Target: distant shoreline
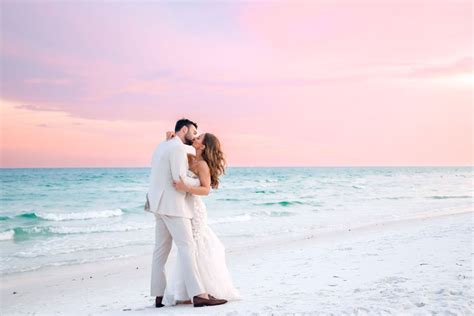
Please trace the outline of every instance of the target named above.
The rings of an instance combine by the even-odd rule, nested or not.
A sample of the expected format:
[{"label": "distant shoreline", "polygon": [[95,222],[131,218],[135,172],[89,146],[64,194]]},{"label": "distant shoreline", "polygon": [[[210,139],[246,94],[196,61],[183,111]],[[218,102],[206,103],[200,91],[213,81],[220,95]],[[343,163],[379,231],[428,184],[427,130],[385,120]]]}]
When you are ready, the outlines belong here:
[{"label": "distant shoreline", "polygon": [[[428,166],[417,166],[413,165],[405,166],[386,166],[380,165],[382,166],[227,166],[228,169],[248,168],[249,169],[253,168],[257,169],[272,168],[282,168],[280,169],[289,168],[295,168],[302,169],[306,168],[317,169],[319,168],[324,169],[332,168],[337,169],[343,169],[348,168],[359,169],[382,168],[423,168],[474,168],[474,165],[471,166],[467,165],[447,165],[443,166],[439,165]],[[78,169],[148,169],[151,167],[145,166],[138,166],[136,167],[0,167],[0,170],[18,170],[41,169],[73,169],[71,170]]]}]

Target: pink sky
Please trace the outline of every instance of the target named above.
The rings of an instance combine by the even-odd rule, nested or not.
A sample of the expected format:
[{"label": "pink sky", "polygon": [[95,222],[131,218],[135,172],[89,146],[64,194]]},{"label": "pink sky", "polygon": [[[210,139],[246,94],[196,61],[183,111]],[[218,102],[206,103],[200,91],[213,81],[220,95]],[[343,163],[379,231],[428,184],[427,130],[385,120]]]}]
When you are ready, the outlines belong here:
[{"label": "pink sky", "polygon": [[152,152],[167,130],[173,129],[176,120],[184,116],[198,122],[200,131],[214,133],[221,139],[230,166],[353,166],[450,165],[472,165],[473,143],[472,5],[470,1],[347,1],[328,2],[230,3],[95,2],[1,3],[1,167],[103,167],[148,166]]}]

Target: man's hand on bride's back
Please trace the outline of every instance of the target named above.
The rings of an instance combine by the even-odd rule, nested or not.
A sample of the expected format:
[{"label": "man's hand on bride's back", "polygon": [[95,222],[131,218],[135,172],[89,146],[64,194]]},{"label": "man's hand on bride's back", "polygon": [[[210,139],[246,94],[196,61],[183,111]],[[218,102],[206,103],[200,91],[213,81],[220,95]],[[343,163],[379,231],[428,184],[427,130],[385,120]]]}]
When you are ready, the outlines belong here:
[{"label": "man's hand on bride's back", "polygon": [[179,181],[173,181],[173,186],[177,191],[184,192],[188,192],[189,188],[188,187],[184,182],[181,176]]},{"label": "man's hand on bride's back", "polygon": [[174,136],[175,138],[175,132],[171,131],[167,131],[166,134],[166,140],[169,140],[173,138]]}]

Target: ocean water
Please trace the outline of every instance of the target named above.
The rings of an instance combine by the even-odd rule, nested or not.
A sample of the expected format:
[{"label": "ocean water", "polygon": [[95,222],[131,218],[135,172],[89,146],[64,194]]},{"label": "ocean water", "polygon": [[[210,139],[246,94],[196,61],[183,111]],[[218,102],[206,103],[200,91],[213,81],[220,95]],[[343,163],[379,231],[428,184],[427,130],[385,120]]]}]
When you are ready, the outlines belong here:
[{"label": "ocean water", "polygon": [[[316,233],[376,223],[473,209],[473,169],[469,167],[337,168],[230,168],[222,179],[220,188],[204,198],[208,209],[210,225],[228,247],[243,247],[277,238],[284,239],[310,233]],[[1,180],[0,213],[0,273],[7,274],[38,269],[45,267],[106,260],[151,253],[154,241],[154,216],[142,210],[148,183],[149,168],[88,169],[0,169]]]}]

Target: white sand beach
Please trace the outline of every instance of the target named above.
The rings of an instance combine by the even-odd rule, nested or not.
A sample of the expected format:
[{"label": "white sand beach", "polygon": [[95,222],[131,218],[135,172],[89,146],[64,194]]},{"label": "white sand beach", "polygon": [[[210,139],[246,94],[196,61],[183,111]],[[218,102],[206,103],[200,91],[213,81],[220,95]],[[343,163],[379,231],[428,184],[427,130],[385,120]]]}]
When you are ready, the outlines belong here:
[{"label": "white sand beach", "polygon": [[346,227],[340,230],[321,233],[317,231],[289,240],[276,239],[272,242],[255,240],[253,245],[242,248],[228,249],[228,266],[244,299],[215,307],[194,308],[190,305],[182,305],[157,309],[153,307],[154,298],[149,296],[150,256],[135,257],[98,263],[45,268],[35,271],[3,276],[1,284],[1,310],[3,315],[20,315],[24,314],[47,315],[53,314],[72,315],[100,314],[105,315],[181,315],[188,314],[229,315],[305,313],[342,315],[340,314],[413,314],[470,315],[474,314],[472,222],[473,210],[427,217],[421,217],[358,227]]}]

